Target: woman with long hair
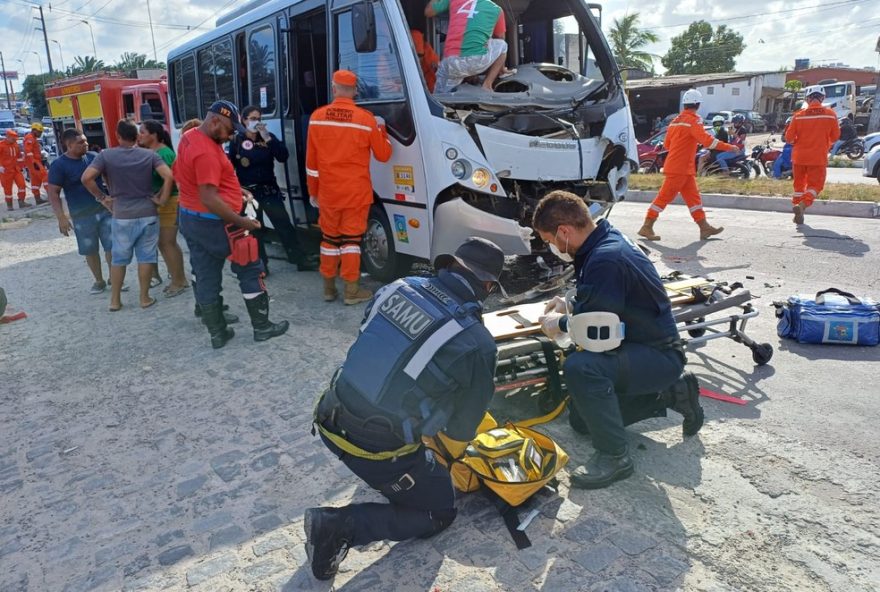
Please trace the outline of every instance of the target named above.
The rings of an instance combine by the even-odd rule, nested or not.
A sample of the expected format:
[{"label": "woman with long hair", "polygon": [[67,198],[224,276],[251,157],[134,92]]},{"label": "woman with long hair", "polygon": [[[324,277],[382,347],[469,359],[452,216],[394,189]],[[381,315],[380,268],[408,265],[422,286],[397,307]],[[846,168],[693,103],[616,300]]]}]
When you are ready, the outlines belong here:
[{"label": "woman with long hair", "polygon": [[[171,277],[171,282],[164,290],[165,296],[170,298],[178,295],[189,287],[184,271],[183,256],[182,251],[177,242],[178,226],[178,194],[176,186],[172,192],[171,196],[166,203],[158,208],[160,231],[158,247]],[[138,136],[138,144],[143,147],[154,150],[157,154],[170,168],[173,164],[175,156],[170,135],[160,122],[153,120],[146,120],[141,123]],[[157,176],[154,171],[154,187],[157,183]]]}]

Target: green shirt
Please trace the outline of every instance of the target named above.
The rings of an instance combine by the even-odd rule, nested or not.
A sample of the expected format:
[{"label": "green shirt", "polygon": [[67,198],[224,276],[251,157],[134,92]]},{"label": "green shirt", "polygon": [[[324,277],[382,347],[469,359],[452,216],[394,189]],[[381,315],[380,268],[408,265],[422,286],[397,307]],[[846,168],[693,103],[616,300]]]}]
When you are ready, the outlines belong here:
[{"label": "green shirt", "polygon": [[[176,157],[175,153],[169,146],[164,146],[155,152],[165,163],[171,169]],[[152,184],[153,192],[155,193],[160,191],[163,185],[163,178],[155,171],[153,171]],[[178,196],[178,190],[176,184],[172,186],[171,196]]]}]

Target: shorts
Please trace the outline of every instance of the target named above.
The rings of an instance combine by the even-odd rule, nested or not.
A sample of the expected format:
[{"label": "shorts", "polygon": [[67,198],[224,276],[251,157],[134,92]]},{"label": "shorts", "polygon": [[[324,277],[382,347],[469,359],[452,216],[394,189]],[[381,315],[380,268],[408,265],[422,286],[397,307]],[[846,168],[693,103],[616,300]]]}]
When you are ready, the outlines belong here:
[{"label": "shorts", "polygon": [[165,205],[157,208],[159,223],[160,228],[175,227],[178,225],[178,201],[179,199],[177,195],[173,195],[168,200]]},{"label": "shorts", "polygon": [[72,223],[78,247],[78,253],[83,256],[99,255],[99,243],[106,253],[112,252],[112,217],[108,210],[104,210],[95,214],[72,218]]},{"label": "shorts", "polygon": [[487,70],[501,55],[507,51],[507,42],[500,39],[490,39],[488,43],[488,50],[486,54],[473,56],[454,56],[442,59],[437,71],[436,77],[435,92],[440,93],[449,92],[462,83],[465,78],[481,74]]},{"label": "shorts", "polygon": [[128,219],[112,219],[112,239],[113,243],[112,266],[126,266],[131,262],[134,254],[139,264],[150,264],[158,262],[158,249],[159,225],[157,216]]}]

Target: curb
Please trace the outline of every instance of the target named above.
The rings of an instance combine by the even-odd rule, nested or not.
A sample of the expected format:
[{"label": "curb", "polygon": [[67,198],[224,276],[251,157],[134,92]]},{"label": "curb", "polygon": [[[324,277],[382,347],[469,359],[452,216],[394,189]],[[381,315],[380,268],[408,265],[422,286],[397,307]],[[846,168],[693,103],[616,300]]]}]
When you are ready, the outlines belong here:
[{"label": "curb", "polygon": [[[772,212],[791,213],[792,205],[790,198],[784,197],[772,197],[722,194],[702,194],[703,205],[707,207]],[[812,215],[819,215],[845,217],[872,218],[880,218],[880,202],[834,201],[820,199],[814,202],[808,211]],[[650,203],[656,197],[656,191],[631,190],[626,193],[625,201],[637,203]]]}]

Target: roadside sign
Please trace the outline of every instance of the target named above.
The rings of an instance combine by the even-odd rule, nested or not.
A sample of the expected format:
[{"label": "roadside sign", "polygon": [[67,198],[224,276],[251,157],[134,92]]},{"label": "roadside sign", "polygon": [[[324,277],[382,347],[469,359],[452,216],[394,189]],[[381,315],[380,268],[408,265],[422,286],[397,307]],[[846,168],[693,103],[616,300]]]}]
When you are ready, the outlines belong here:
[{"label": "roadside sign", "polygon": [[18,72],[16,71],[0,71],[0,77],[4,78],[8,80],[18,80]]}]

